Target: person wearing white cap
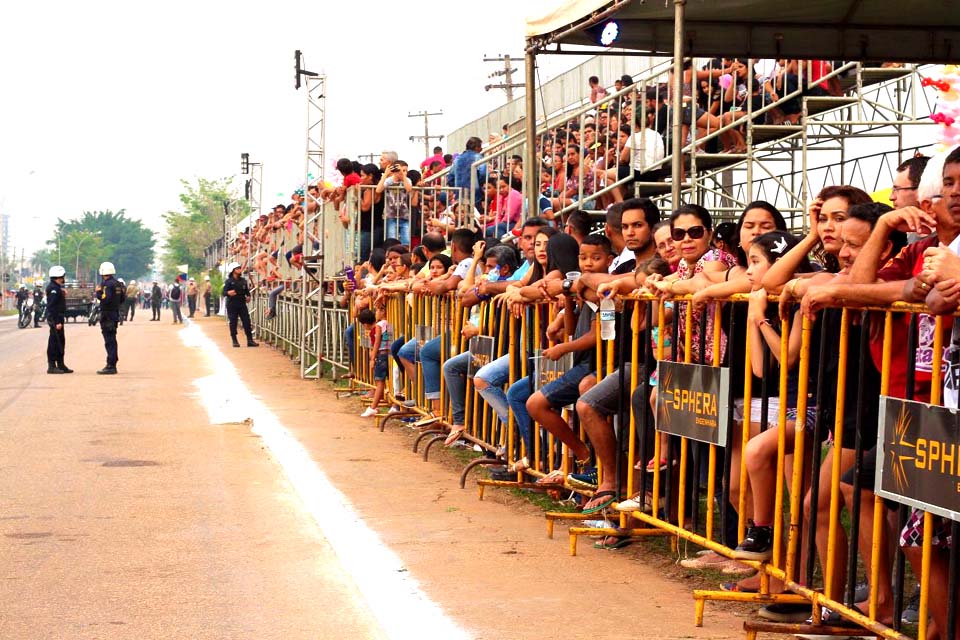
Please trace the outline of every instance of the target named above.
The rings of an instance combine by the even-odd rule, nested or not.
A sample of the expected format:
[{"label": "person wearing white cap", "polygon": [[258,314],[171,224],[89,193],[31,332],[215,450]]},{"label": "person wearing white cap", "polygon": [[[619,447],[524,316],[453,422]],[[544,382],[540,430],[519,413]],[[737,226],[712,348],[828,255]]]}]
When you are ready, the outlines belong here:
[{"label": "person wearing white cap", "polygon": [[197,303],[197,299],[199,291],[198,286],[194,278],[190,277],[188,281],[186,289],[186,293],[188,305],[188,317],[193,318],[196,311]]},{"label": "person wearing white cap", "polygon": [[201,293],[203,297],[205,305],[205,317],[210,317],[213,304],[212,306],[212,286],[209,275],[204,275],[204,283],[201,288]]},{"label": "person wearing white cap", "polygon": [[132,280],[126,287],[126,295],[121,312],[121,318],[127,320],[132,321],[134,318],[136,309],[138,305],[138,301],[140,292],[140,288],[136,280]]}]

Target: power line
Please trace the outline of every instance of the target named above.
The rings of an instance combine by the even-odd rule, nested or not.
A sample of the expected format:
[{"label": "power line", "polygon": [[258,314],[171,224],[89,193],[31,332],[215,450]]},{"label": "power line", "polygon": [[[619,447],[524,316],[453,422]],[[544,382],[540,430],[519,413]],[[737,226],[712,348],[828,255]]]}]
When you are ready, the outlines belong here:
[{"label": "power line", "polygon": [[412,118],[417,117],[417,118],[422,117],[424,121],[424,134],[421,136],[410,136],[410,141],[423,140],[425,149],[425,157],[431,156],[430,141],[432,139],[442,140],[444,136],[440,135],[429,135],[429,117],[443,115],[443,111],[432,113],[426,111],[422,111],[417,113],[409,113],[408,117]]},{"label": "power line", "polygon": [[525,84],[513,82],[513,74],[518,70],[512,66],[513,61],[509,53],[495,58],[484,57],[483,62],[504,62],[504,69],[491,73],[488,77],[493,78],[503,76],[506,82],[495,84],[489,84],[484,87],[485,91],[492,89],[504,89],[509,102],[513,100],[513,88],[523,88]]}]

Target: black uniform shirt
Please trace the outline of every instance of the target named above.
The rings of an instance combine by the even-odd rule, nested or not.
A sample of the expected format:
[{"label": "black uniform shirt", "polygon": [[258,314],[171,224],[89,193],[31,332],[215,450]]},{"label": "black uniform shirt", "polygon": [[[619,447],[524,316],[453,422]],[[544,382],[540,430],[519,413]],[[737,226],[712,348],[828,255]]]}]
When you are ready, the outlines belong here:
[{"label": "black uniform shirt", "polygon": [[54,324],[63,324],[65,320],[66,300],[61,285],[55,281],[51,281],[46,288],[47,319]]}]

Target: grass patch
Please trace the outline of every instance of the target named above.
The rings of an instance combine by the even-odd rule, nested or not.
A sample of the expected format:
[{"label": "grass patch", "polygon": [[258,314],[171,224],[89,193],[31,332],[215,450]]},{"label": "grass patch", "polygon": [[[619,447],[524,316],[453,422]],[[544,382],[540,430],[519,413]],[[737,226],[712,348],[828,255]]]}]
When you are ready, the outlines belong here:
[{"label": "grass patch", "polygon": [[13,316],[18,315],[18,311],[14,309],[10,309],[12,310],[0,310],[0,316]]}]

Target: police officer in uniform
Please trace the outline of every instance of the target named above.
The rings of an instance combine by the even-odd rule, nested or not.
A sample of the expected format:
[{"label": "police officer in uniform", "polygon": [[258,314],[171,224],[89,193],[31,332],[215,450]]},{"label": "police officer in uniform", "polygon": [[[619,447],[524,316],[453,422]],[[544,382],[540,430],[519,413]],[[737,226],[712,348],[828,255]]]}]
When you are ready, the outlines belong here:
[{"label": "police officer in uniform", "polygon": [[34,304],[33,308],[34,316],[34,328],[40,328],[41,310],[42,303],[44,296],[44,291],[39,282],[36,282],[33,294]]},{"label": "police officer in uniform", "polygon": [[237,325],[238,317],[242,322],[244,331],[247,337],[247,347],[257,347],[258,343],[254,341],[249,313],[246,304],[250,296],[250,291],[246,281],[241,274],[241,265],[235,261],[228,265],[229,275],[223,286],[223,294],[226,298],[226,308],[229,320],[229,328],[233,346],[240,347],[237,337]]},{"label": "police officer in uniform", "polygon": [[150,297],[150,301],[152,313],[151,321],[160,321],[160,312],[162,300],[162,292],[157,281],[153,281]]},{"label": "police officer in uniform", "polygon": [[50,282],[46,288],[47,321],[50,331],[47,348],[48,368],[47,374],[61,374],[74,373],[64,364],[65,346],[65,334],[64,329],[66,306],[66,299],[62,289],[65,279],[65,269],[58,265],[50,268],[49,273]]},{"label": "police officer in uniform", "polygon": [[105,262],[100,265],[99,272],[102,278],[100,289],[97,293],[101,308],[101,315],[100,322],[106,353],[106,366],[96,373],[102,375],[110,375],[117,374],[116,364],[118,360],[118,355],[116,333],[120,318],[119,310],[125,296],[125,287],[118,282],[114,277],[116,270],[113,264],[109,262]]}]

